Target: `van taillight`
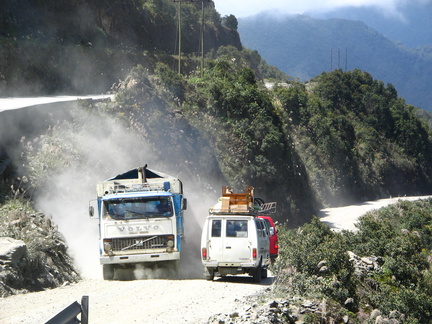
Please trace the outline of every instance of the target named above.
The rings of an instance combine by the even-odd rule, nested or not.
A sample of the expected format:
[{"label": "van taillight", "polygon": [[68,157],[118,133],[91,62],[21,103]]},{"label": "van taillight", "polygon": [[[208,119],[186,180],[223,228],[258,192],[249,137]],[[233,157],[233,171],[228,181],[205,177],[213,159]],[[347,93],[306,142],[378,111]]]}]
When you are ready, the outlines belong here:
[{"label": "van taillight", "polygon": [[257,259],[257,249],[255,248],[254,247],[252,253],[253,259]]},{"label": "van taillight", "polygon": [[278,245],[278,241],[275,241],[274,246],[276,248],[280,247]]},{"label": "van taillight", "polygon": [[206,248],[202,248],[202,259],[206,259],[207,257],[207,249]]}]

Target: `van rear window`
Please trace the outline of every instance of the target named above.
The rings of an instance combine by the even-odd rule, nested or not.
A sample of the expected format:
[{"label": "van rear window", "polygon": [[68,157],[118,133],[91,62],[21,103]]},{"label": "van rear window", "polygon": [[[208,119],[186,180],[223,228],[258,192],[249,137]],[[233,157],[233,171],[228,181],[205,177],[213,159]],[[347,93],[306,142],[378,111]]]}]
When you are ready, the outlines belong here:
[{"label": "van rear window", "polygon": [[228,220],[226,226],[226,237],[248,237],[248,233],[247,220]]},{"label": "van rear window", "polygon": [[221,220],[213,220],[212,223],[212,237],[221,237]]}]

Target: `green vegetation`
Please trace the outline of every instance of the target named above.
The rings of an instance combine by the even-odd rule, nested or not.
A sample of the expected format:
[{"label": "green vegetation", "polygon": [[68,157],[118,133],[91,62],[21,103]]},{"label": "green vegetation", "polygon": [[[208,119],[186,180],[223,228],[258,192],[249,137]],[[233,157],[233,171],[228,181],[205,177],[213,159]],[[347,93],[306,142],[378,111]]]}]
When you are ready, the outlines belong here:
[{"label": "green vegetation", "polygon": [[[134,68],[125,80],[116,85],[116,103],[89,106],[86,110],[101,117],[109,114],[155,149],[163,142],[166,149],[177,157],[176,168],[183,168],[212,182],[221,181],[239,189],[252,184],[265,200],[278,200],[278,220],[291,222],[291,226],[305,222],[321,207],[392,196],[426,194],[430,192],[432,177],[431,163],[432,151],[429,126],[416,116],[416,109],[399,98],[394,87],[373,79],[368,73],[360,71],[323,73],[308,83],[280,79],[271,90],[267,90],[251,65],[270,78],[276,79],[277,75],[255,53],[230,47],[219,49],[220,58],[207,59],[204,74],[197,71],[189,76],[181,76],[164,63],[157,63],[154,73],[140,65]],[[38,156],[39,149],[32,148],[25,156],[31,157],[29,178],[34,182],[36,172],[50,167],[43,159],[61,165],[63,160],[72,169],[80,167],[69,164],[86,158],[76,153],[78,143],[69,131],[69,140],[61,145],[64,149],[56,152],[61,156]],[[43,143],[50,139],[55,143],[65,125],[53,129],[41,141],[35,140],[34,144]],[[78,114],[74,125],[68,125],[67,129],[83,128],[85,117]]]},{"label": "green vegetation", "polygon": [[[427,193],[430,187],[431,175],[429,168],[432,156],[429,126],[416,116],[416,109],[399,98],[394,87],[375,80],[367,73],[357,70],[345,73],[339,70],[323,74],[306,84],[288,80],[288,86],[279,84],[271,91],[264,89],[248,65],[250,51],[236,51],[232,48],[219,51],[224,54],[219,58],[208,62],[203,78],[194,76],[180,80],[174,73],[161,75],[160,81],[171,96],[167,98],[177,103],[175,108],[182,112],[182,116],[209,144],[224,178],[234,187],[242,187],[252,183],[258,190],[279,201],[282,213],[295,223],[305,216],[313,214],[313,209],[320,205],[332,205],[393,195]],[[173,104],[168,101],[166,107]]]},{"label": "green vegetation", "polygon": [[[302,296],[306,298],[327,299],[328,304],[339,305],[337,313],[349,314],[353,323],[364,323],[353,313],[370,315],[373,309],[378,309],[387,316],[394,310],[405,315],[406,323],[427,323],[432,317],[432,270],[431,253],[432,199],[414,202],[400,201],[394,205],[368,213],[360,218],[356,232],[345,231],[341,233],[333,232],[317,218],[297,229],[288,229],[284,226],[280,227],[280,255],[273,269],[278,278],[275,287],[276,296]],[[355,262],[351,262],[348,250],[359,258],[370,258],[376,261],[375,267],[360,269]],[[349,297],[354,301],[348,305],[344,304]]]},{"label": "green vegetation", "polygon": [[359,196],[364,200],[377,198],[378,191],[386,196],[402,194],[413,194],[419,191],[427,190],[424,181],[430,182],[431,173],[428,167],[432,161],[432,150],[429,127],[416,116],[416,109],[399,98],[395,89],[390,83],[386,87],[382,82],[374,80],[368,73],[357,70],[343,73],[340,69],[330,73],[324,73],[312,80],[307,86],[309,91],[300,83],[294,83],[292,87],[275,89],[276,95],[288,115],[289,124],[297,142],[297,149],[308,171],[310,179],[317,195],[323,203],[337,204],[342,200],[348,201],[357,200]]}]

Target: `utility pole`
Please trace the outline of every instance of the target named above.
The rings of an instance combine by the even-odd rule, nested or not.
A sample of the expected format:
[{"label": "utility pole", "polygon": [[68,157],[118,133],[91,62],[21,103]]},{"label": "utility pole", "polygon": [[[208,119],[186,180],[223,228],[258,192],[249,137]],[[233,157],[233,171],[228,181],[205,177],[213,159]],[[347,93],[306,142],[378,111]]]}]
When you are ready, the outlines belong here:
[{"label": "utility pole", "polygon": [[182,31],[181,24],[182,26],[181,15],[181,4],[182,2],[186,2],[191,3],[195,1],[193,0],[173,0],[174,4],[176,2],[178,2],[178,46],[179,50],[178,55],[178,73],[181,74],[181,57],[182,51],[181,53],[182,35]]},{"label": "utility pole", "polygon": [[333,69],[333,48],[331,48],[330,63],[330,73]]},{"label": "utility pole", "polygon": [[204,6],[204,2],[210,2],[210,0],[201,0],[202,4],[202,9],[201,7],[202,12],[201,19],[201,77],[203,77],[204,69],[204,33],[205,23]]},{"label": "utility pole", "polygon": [[201,25],[201,36],[200,34],[201,42],[201,69],[200,73],[202,79],[203,76],[204,68],[204,24],[204,0],[202,0],[202,6]]},{"label": "utility pole", "polygon": [[345,72],[347,72],[348,58],[348,51],[346,48],[345,66]]},{"label": "utility pole", "polygon": [[200,1],[202,2],[201,11],[202,11],[201,16],[201,27],[200,36],[201,58],[201,77],[203,76],[204,64],[204,25],[205,27],[204,20],[204,2],[210,0],[173,0],[174,3],[178,1],[178,46],[179,50],[178,55],[178,73],[181,74],[181,55],[182,31],[181,27],[182,23],[181,18],[181,4],[182,2],[191,3]]},{"label": "utility pole", "polygon": [[184,1],[182,0],[173,0],[174,4],[176,2],[178,2],[178,10],[177,8],[178,14],[178,22],[177,26],[178,42],[178,73],[181,74],[181,42],[182,44],[181,37],[181,33],[182,35],[181,28],[181,3]]},{"label": "utility pole", "polygon": [[178,57],[178,73],[181,74],[181,45],[182,41],[181,40],[182,36],[181,25],[181,0],[179,0],[178,3],[178,36],[179,42],[178,46],[179,50]]}]

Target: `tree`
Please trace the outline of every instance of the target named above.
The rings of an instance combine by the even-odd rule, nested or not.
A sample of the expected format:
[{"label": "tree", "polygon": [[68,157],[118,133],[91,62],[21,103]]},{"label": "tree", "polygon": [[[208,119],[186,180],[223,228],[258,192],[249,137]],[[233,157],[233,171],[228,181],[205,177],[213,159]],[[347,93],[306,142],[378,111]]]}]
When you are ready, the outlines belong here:
[{"label": "tree", "polygon": [[234,30],[237,30],[238,26],[238,23],[237,18],[233,15],[228,15],[230,16],[225,16],[222,20],[222,25],[227,28]]}]

